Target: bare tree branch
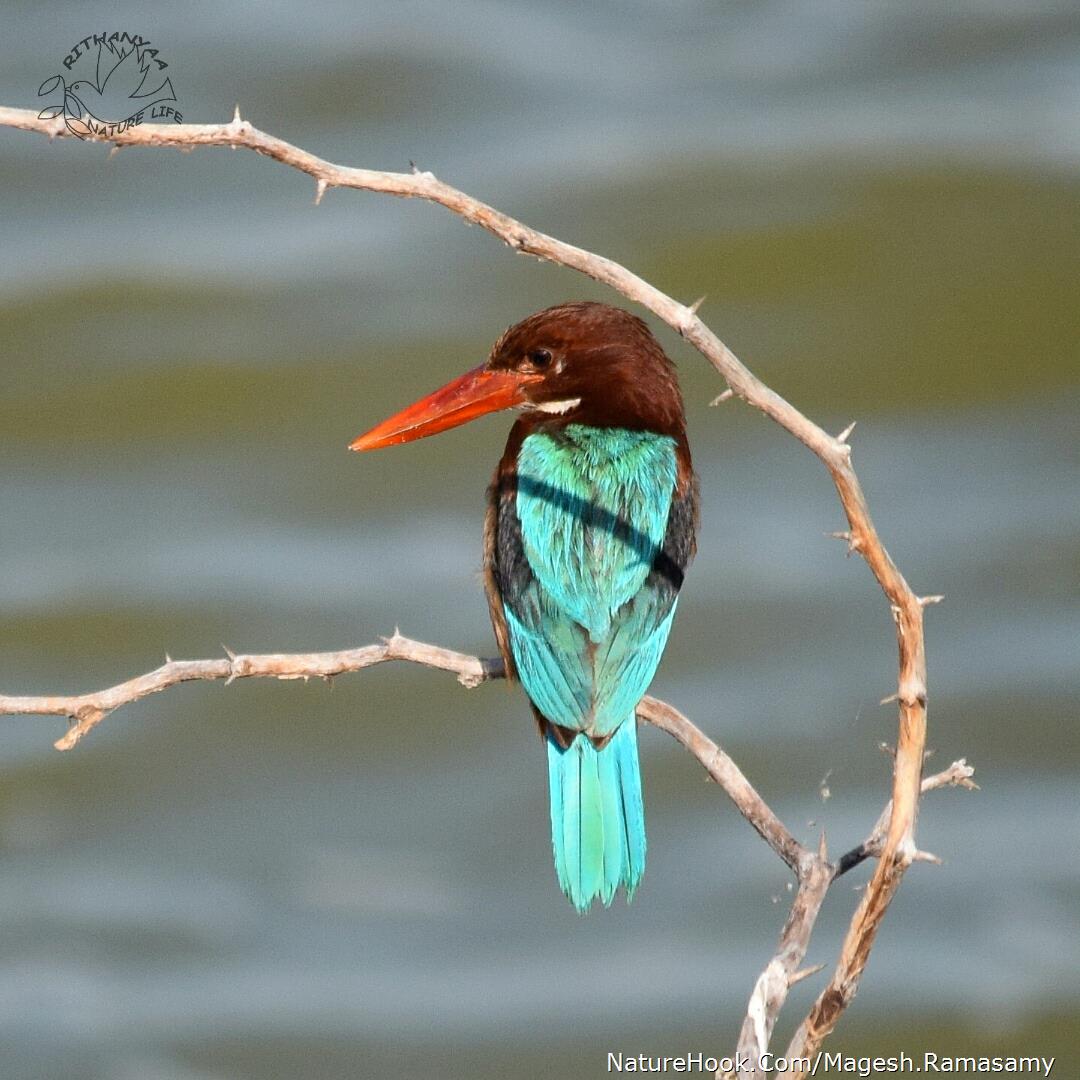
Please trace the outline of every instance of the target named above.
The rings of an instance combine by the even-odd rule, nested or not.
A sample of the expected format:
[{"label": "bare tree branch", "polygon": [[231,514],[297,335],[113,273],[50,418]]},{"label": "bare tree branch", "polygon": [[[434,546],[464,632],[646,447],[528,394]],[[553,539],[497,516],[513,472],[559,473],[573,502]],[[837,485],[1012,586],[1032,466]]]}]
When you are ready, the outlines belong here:
[{"label": "bare tree branch", "polygon": [[[468,689],[505,676],[501,659],[484,659],[404,637],[397,631],[380,643],[352,649],[318,653],[272,654],[237,654],[226,648],[226,657],[202,660],[167,660],[161,667],[103,690],[76,695],[16,696],[0,695],[0,715],[43,715],[66,716],[74,723],[67,733],[54,744],[58,750],[70,750],[81,738],[116,709],[184,682],[225,680],[226,686],[239,679],[260,678],[287,680],[327,679],[390,661],[403,661],[456,674],[458,682]],[[783,860],[797,873],[809,855],[771,810],[730,757],[677,709],[649,695],[639,705],[638,716],[674,737],[696,757],[709,774],[726,791],[733,803]]]},{"label": "bare tree branch", "polygon": [[54,745],[59,750],[71,749],[103,719],[118,708],[187,681],[225,680],[227,684],[242,678],[263,677],[287,680],[333,677],[397,659],[455,673],[462,684],[472,688],[489,679],[503,678],[502,660],[487,660],[405,638],[396,632],[381,643],[353,649],[320,653],[237,655],[226,648],[226,657],[204,660],[171,660],[152,671],[104,690],[71,696],[0,696],[0,715],[66,715],[74,724]]},{"label": "bare tree branch", "polygon": [[[916,596],[890,557],[876,530],[851,460],[851,424],[836,438],[824,431],[753,375],[697,315],[698,301],[689,306],[678,302],[617,263],[540,233],[424,172],[400,173],[337,166],[256,128],[237,113],[229,124],[140,125],[102,140],[117,146],[244,147],[307,173],[316,181],[316,203],[330,187],[348,187],[434,202],[497,236],[514,250],[579,271],[643,305],[692,344],[729,384],[717,402],[734,393],[775,420],[819,457],[833,478],[849,527],[839,534],[866,562],[889,601],[897,636],[899,729],[887,826],[873,830],[866,856],[877,854],[879,862],[851,922],[836,970],[791,1044],[805,1054],[819,1047],[853,997],[880,923],[908,865],[920,856],[914,840],[926,736],[926,666],[922,609],[941,598]],[[770,964],[751,1000],[754,1046],[759,1052],[797,970],[826,885],[826,858],[803,850],[770,812],[767,816],[752,801],[743,775],[710,757],[714,745],[667,706],[643,701],[643,714],[681,739],[745,814],[753,808],[755,828],[799,875],[799,889],[781,941],[781,959]],[[212,666],[203,670],[170,663],[138,681],[136,698],[190,678],[233,678],[259,674],[294,677],[273,672],[233,668],[242,660],[274,662],[274,658],[238,658],[200,662]],[[114,706],[107,690],[100,696],[47,699],[53,707],[9,708],[1,711],[51,712],[75,717],[75,728],[58,746],[72,745]],[[62,118],[43,120],[33,111],[0,107],[0,124],[59,138],[69,134]],[[401,657],[387,655],[393,639],[384,646],[333,655],[340,668],[310,674],[327,675]],[[486,668],[469,667],[469,678],[494,677]],[[1,702],[29,705],[40,699],[5,698]],[[441,658],[461,656],[437,649]]]},{"label": "bare tree branch", "polygon": [[[404,637],[397,631],[380,643],[352,649],[318,653],[274,654],[237,654],[226,648],[226,657],[201,660],[171,660],[152,671],[103,690],[76,695],[18,696],[0,695],[0,715],[65,715],[73,723],[66,734],[54,743],[56,749],[69,750],[114,710],[184,682],[225,680],[226,686],[241,678],[271,678],[281,680],[329,679],[390,661],[404,661],[457,674],[458,682],[469,689],[504,676],[502,660],[481,658]],[[647,695],[638,707],[638,716],[674,737],[693,754],[751,824],[796,874],[805,866],[809,855],[780,821],[729,756],[676,708]]]},{"label": "bare tree branch", "polygon": [[[894,859],[888,858],[891,823],[895,820],[895,800],[886,807],[868,838],[858,847],[845,854],[838,863],[835,876],[839,876],[869,857],[875,856],[879,859],[874,875],[862,895],[842,944],[839,960],[830,980],[797,1030],[786,1051],[787,1057],[809,1057],[817,1052],[855,996],[878,926],[907,866],[914,861],[941,862],[937,857],[918,850],[913,842]],[[943,772],[921,782],[918,794],[940,786],[953,785],[973,789],[977,787],[971,779],[975,771],[962,759]]]},{"label": "bare tree branch", "polygon": [[[892,808],[891,800],[886,805],[870,835],[859,845],[842,855],[836,864],[835,877],[839,877],[869,858],[879,856],[884,843]],[[929,777],[924,778],[921,785],[921,794],[946,786],[958,786],[970,790],[978,790],[978,786],[973,780],[975,769],[961,758],[946,769]]]},{"label": "bare tree branch", "polygon": [[[756,982],[739,1037],[738,1050],[751,1063],[749,1070],[742,1070],[738,1075],[730,1074],[724,1080],[758,1080],[767,1074],[761,1064],[762,1055],[768,1050],[775,1023],[791,987],[822,970],[825,964],[800,970],[806,955],[813,929],[829,888],[843,874],[866,859],[879,856],[883,846],[891,811],[891,800],[886,806],[871,833],[864,841],[833,864],[828,861],[823,834],[815,857],[806,864],[805,872],[799,876],[799,887],[781,935],[777,951]],[[924,793],[949,785],[977,789],[972,779],[974,768],[961,759],[945,770],[923,780],[921,788]],[[794,1042],[787,1055],[795,1055]]]},{"label": "bare tree branch", "polygon": [[761,1061],[768,1050],[775,1025],[791,986],[820,971],[821,967],[800,972],[820,909],[834,877],[834,868],[828,861],[823,834],[816,857],[809,863],[805,874],[800,876],[798,888],[782,932],[777,950],[758,978],[753,989],[739,1036],[737,1051],[750,1062],[750,1068],[741,1070],[733,1080],[758,1080],[768,1074]]},{"label": "bare tree branch", "polygon": [[812,871],[814,860],[812,853],[798,843],[753,787],[739,768],[729,756],[675,708],[648,695],[638,706],[638,716],[672,735],[701,762],[712,779],[719,784],[743,815],[800,879]]}]

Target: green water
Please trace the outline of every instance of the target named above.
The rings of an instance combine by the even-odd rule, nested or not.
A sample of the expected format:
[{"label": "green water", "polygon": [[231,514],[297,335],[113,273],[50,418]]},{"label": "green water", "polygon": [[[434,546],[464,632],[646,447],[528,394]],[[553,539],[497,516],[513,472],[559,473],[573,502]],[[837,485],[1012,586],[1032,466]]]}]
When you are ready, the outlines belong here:
[{"label": "green water", "polygon": [[[816,23],[770,27],[763,15],[640,15],[628,26],[560,8],[463,14],[464,37],[445,19],[437,62],[421,29],[388,12],[322,13],[344,30],[297,53],[289,19],[245,35],[227,4],[210,45],[175,13],[160,15],[194,119],[213,119],[239,95],[262,124],[341,160],[403,168],[409,156],[555,235],[615,257],[682,300],[707,295],[701,314],[760,376],[833,431],[856,419],[855,460],[883,538],[915,588],[947,596],[927,617],[933,768],[967,755],[983,790],[936,792],[923,806],[920,841],[946,864],[913,868],[877,942],[862,990],[831,1045],[856,1053],[1054,1053],[1060,1077],[1076,1074],[1080,956],[1077,677],[1080,630],[1080,314],[1080,181],[1060,139],[1015,154],[1013,65],[1049,85],[1078,29],[1070,16],[1031,18],[1015,39],[989,13],[953,29],[955,51],[926,51],[934,18],[907,14],[910,36],[875,38],[880,73],[860,66]],[[495,684],[467,693],[438,672],[386,666],[333,684],[186,685],[115,714],[73,754],[52,751],[62,720],[9,718],[0,737],[0,1074],[95,1080],[390,1076],[602,1076],[605,1052],[729,1051],[749,992],[782,924],[786,875],[682,751],[655,731],[641,736],[651,864],[635,903],[577,919],[560,896],[550,862],[543,755],[520,693]],[[566,271],[519,258],[431,207],[333,191],[316,211],[309,183],[254,155],[103,150],[0,132],[0,546],[0,690],[73,691],[110,684],[174,656],[346,647],[394,630],[483,655],[494,651],[477,573],[484,488],[509,424],[501,417],[385,454],[352,456],[344,446],[378,419],[480,360],[503,327],[545,303],[611,295]],[[843,525],[825,471],[787,435],[736,401],[710,411],[716,375],[669,331],[657,329],[681,370],[703,501],[702,540],[655,689],[722,741],[798,836],[841,850],[862,838],[884,802],[895,714],[876,703],[895,686],[895,645],[887,607],[864,566],[823,535]],[[3,103],[29,106],[53,32],[18,5],[19,53],[0,77]],[[724,42],[812,41],[843,60],[750,76]],[[844,141],[826,122],[873,99],[889,117],[921,116],[919,149],[863,117]],[[809,961],[830,961],[857,897],[845,881],[828,900]],[[800,115],[804,97],[819,118],[759,146],[736,121],[745,111],[765,133]],[[963,141],[971,94],[1002,129],[998,140]],[[911,102],[938,84],[955,146]],[[821,986],[817,978],[794,992],[780,1028],[787,1035]],[[227,52],[263,57],[228,75]],[[724,54],[703,74],[704,38]],[[519,50],[522,24],[547,51]],[[878,25],[851,6],[852,33]]]}]

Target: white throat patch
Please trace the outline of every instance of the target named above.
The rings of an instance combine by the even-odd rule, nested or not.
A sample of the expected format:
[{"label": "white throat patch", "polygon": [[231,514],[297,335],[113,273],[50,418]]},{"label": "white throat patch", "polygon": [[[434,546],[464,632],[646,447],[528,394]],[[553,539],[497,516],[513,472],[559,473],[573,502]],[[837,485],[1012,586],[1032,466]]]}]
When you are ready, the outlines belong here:
[{"label": "white throat patch", "polygon": [[538,403],[534,403],[529,406],[530,409],[557,415],[563,414],[578,406],[581,401],[581,397],[557,401]]}]

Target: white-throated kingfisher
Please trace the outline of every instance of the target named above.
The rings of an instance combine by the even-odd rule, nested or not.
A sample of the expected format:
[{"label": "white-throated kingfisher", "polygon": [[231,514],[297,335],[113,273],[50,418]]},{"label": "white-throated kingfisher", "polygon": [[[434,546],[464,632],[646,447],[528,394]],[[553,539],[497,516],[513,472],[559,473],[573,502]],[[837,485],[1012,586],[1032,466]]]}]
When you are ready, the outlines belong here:
[{"label": "white-throated kingfisher", "polygon": [[489,491],[484,537],[485,580],[492,622],[507,674],[523,683],[547,748],[552,839],[558,882],[577,910],[585,912],[596,898],[609,905],[620,884],[631,898],[644,872],[646,845],[635,710],[653,678],[668,637],[682,580],[696,547],[697,495],[675,367],[642,320],[623,310],[599,303],[576,301],[540,311],[507,330],[493,346],[487,362],[387,420],[350,444],[353,450],[368,450],[403,443],[452,428],[485,414],[511,408],[519,411]]}]

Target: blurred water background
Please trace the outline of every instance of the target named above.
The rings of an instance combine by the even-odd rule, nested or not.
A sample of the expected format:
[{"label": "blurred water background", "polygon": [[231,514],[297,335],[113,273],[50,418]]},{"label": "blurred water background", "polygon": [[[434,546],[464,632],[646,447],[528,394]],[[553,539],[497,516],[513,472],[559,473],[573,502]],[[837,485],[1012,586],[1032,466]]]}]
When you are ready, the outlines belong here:
[{"label": "blurred water background", "polygon": [[[760,375],[832,431],[858,419],[854,456],[882,535],[914,587],[948,598],[928,615],[933,767],[969,756],[983,790],[938,792],[924,803],[920,841],[947,865],[914,868],[890,914],[836,1049],[1058,1054],[1061,1077],[1080,1075],[1080,833],[1077,659],[1080,640],[1080,316],[1080,12],[1073,2],[573,3],[322,3],[149,5],[4,2],[0,103],[28,107],[74,41],[102,28],[142,33],[167,59],[185,120],[219,121],[233,112],[334,161],[400,170],[416,164],[547,231],[618,259],[685,301],[707,293],[702,315]],[[730,1050],[746,997],[780,930],[788,877],[685,752],[656,731],[642,735],[651,863],[636,901],[578,919],[558,892],[550,860],[543,756],[521,693],[496,685],[466,693],[441,674],[394,665],[325,684],[191,685],[118,712],[73,754],[52,751],[62,721],[6,718],[0,732],[0,1073],[5,1079],[196,1080],[410,1076],[601,1076],[607,1051]],[[346,442],[386,414],[480,360],[501,329],[536,308],[572,297],[613,297],[572,273],[517,257],[435,207],[334,190],[315,209],[310,179],[248,153],[121,151],[0,130],[0,687],[6,692],[80,691],[107,685],[174,657],[346,647],[394,630],[484,655],[494,650],[477,573],[484,488],[510,421],[500,417],[383,455],[348,455]],[[720,740],[802,839],[826,829],[834,852],[859,841],[884,803],[894,727],[895,644],[887,606],[863,564],[823,535],[843,524],[825,471],[786,434],[736,401],[710,411],[717,377],[670,332],[658,331],[681,368],[704,503],[701,547],[655,689]],[[866,868],[830,896],[808,960],[833,959]],[[797,987],[780,1026],[784,1037],[820,987],[821,976]]]}]

